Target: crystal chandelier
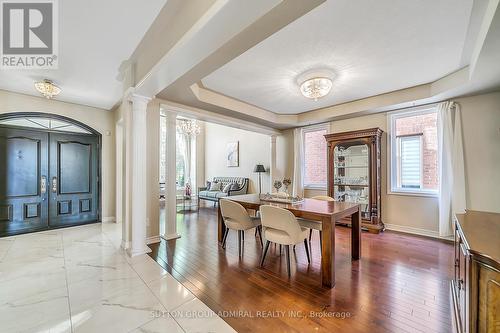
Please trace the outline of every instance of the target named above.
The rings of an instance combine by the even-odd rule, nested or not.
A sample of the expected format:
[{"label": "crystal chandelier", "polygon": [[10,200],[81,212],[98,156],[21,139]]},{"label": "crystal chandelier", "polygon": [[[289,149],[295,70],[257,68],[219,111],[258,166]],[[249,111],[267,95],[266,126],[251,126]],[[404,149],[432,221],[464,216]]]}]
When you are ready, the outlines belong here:
[{"label": "crystal chandelier", "polygon": [[307,98],[314,99],[316,102],[319,98],[323,97],[329,93],[332,87],[332,80],[326,77],[316,77],[306,80],[300,84],[300,90],[303,95]]},{"label": "crystal chandelier", "polygon": [[177,129],[179,132],[188,136],[195,136],[199,134],[200,134],[200,126],[198,125],[196,120],[192,119],[188,120],[189,119],[182,119],[178,121]]},{"label": "crystal chandelier", "polygon": [[52,99],[54,96],[58,95],[61,91],[61,89],[57,86],[50,80],[46,79],[42,80],[44,81],[35,82],[34,87],[35,85],[35,89],[48,99]]}]

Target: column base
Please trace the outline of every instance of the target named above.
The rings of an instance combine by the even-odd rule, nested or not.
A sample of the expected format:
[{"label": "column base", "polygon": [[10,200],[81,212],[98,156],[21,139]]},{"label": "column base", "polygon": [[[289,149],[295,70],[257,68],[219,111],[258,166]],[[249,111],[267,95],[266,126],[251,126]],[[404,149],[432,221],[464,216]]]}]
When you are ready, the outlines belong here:
[{"label": "column base", "polygon": [[124,240],[122,240],[121,243],[121,248],[126,251],[130,248],[130,242],[128,242]]},{"label": "column base", "polygon": [[181,235],[177,233],[175,233],[171,234],[161,235],[161,239],[162,237],[163,239],[168,241],[169,240],[177,239],[181,237]]},{"label": "column base", "polygon": [[127,250],[127,255],[128,253],[129,257],[133,257],[145,254],[152,252],[152,250],[147,246],[142,247],[144,248],[137,249],[133,249],[131,248]]}]

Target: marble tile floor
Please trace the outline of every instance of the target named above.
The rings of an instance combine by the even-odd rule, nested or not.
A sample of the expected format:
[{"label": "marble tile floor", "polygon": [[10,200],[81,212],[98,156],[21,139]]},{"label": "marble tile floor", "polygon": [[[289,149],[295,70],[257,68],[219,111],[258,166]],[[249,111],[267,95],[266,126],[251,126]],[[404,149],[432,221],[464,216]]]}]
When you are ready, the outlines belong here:
[{"label": "marble tile floor", "polygon": [[120,248],[121,224],[102,223],[4,238],[0,238],[0,332],[45,332],[49,333],[76,332],[170,332],[235,332],[232,328],[146,254],[131,259]]}]

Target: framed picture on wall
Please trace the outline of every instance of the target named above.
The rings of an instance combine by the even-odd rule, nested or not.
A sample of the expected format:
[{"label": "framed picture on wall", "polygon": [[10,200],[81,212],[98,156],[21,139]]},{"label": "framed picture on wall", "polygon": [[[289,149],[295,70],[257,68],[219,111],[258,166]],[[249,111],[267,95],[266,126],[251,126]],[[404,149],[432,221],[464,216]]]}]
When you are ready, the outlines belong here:
[{"label": "framed picture on wall", "polygon": [[237,142],[231,142],[227,144],[227,166],[230,167],[238,167],[239,165],[239,141],[235,141]]}]

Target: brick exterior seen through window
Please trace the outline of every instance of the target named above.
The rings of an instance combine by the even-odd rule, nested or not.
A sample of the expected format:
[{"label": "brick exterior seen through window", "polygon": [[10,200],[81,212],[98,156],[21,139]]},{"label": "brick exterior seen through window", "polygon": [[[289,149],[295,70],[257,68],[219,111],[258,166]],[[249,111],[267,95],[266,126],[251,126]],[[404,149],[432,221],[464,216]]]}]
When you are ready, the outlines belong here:
[{"label": "brick exterior seen through window", "polygon": [[312,131],[304,133],[304,185],[326,185],[327,179],[327,145],[324,136],[326,134],[326,130],[322,130]]},{"label": "brick exterior seen through window", "polygon": [[437,125],[437,113],[433,112],[420,115],[397,118],[395,124],[396,136],[409,135],[415,135],[422,134],[423,155],[422,176],[423,189],[433,190],[437,190],[439,185],[438,172],[438,148]]}]

